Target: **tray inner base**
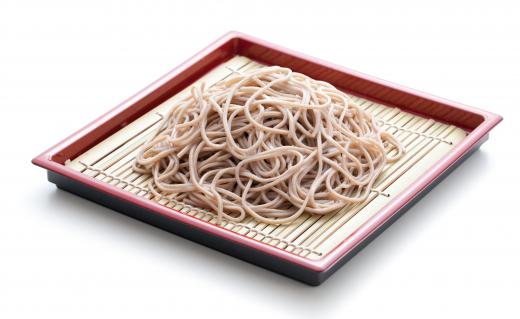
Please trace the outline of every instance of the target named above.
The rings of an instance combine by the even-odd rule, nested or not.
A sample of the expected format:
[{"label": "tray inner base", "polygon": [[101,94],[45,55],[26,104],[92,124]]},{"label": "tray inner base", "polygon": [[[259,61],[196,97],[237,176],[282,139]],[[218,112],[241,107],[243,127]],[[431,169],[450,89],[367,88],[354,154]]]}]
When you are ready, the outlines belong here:
[{"label": "tray inner base", "polygon": [[[187,95],[189,91],[188,87],[74,159],[67,161],[65,165],[88,176],[115,186],[123,190],[148,199],[156,201],[181,213],[200,219],[219,227],[223,227],[265,244],[275,246],[305,258],[318,259],[328,253],[389,202],[395,195],[404,190],[466,137],[467,133],[460,128],[406,112],[399,109],[376,103],[369,100],[351,95],[354,100],[369,113],[373,114],[384,129],[392,133],[404,145],[406,152],[405,156],[395,163],[387,164],[377,181],[367,201],[354,205],[349,205],[337,213],[320,216],[305,214],[289,225],[267,225],[248,218],[240,223],[225,221],[218,226],[216,216],[213,212],[191,207],[167,198],[153,198],[146,186],[150,176],[135,173],[131,168],[133,160],[139,148],[157,128],[162,117],[176,101]],[[198,85],[203,82],[210,86],[235,72],[243,72],[264,66],[243,56],[236,56],[207,73],[192,85]],[[388,149],[389,153],[396,151]]]}]

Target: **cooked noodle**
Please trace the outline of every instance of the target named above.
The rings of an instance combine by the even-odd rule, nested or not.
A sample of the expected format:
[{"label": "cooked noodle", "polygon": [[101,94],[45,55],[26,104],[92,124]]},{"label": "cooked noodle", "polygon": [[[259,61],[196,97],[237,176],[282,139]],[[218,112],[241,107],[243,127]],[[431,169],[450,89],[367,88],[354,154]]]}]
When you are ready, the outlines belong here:
[{"label": "cooked noodle", "polygon": [[[348,204],[365,201],[372,190],[374,182],[386,163],[397,160],[404,153],[400,143],[377,126],[374,118],[352,102],[349,96],[325,82],[315,80],[289,69],[275,66],[262,68],[245,74],[235,74],[211,87],[193,86],[190,96],[177,103],[163,119],[159,128],[152,138],[142,146],[134,164],[135,171],[152,175],[148,187],[155,196],[166,196],[192,206],[214,210],[218,215],[219,223],[223,218],[240,223],[247,215],[267,224],[291,223],[303,213],[324,214],[335,212]],[[388,157],[385,153],[384,142],[397,149],[396,156]]]}]

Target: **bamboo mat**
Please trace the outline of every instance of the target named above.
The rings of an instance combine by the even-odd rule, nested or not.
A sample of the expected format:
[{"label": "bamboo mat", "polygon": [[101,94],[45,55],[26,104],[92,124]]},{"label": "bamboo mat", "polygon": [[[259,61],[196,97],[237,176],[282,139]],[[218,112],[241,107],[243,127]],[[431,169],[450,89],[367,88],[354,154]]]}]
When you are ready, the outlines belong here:
[{"label": "bamboo mat", "polygon": [[[466,132],[459,128],[405,112],[398,109],[378,104],[362,98],[353,96],[354,100],[369,113],[373,114],[384,129],[392,133],[404,145],[406,152],[405,156],[395,163],[387,164],[382,173],[377,180],[369,197],[364,203],[349,205],[337,213],[321,216],[305,214],[289,225],[266,225],[249,218],[240,223],[225,221],[219,227],[223,227],[269,245],[273,245],[309,259],[318,259],[329,252],[390,201],[397,194],[404,190],[456,145],[465,138]],[[176,101],[186,96],[190,92],[187,88],[71,161],[67,161],[67,166],[84,174],[161,204],[212,224],[216,224],[216,215],[212,212],[187,206],[166,198],[156,199],[148,192],[146,185],[150,176],[135,173],[130,166],[139,148],[157,128],[162,117]],[[241,72],[255,69],[263,66],[244,57],[237,56],[214,69],[193,84],[204,82],[208,85],[212,85],[236,71]],[[388,150],[389,154],[396,151]]]}]

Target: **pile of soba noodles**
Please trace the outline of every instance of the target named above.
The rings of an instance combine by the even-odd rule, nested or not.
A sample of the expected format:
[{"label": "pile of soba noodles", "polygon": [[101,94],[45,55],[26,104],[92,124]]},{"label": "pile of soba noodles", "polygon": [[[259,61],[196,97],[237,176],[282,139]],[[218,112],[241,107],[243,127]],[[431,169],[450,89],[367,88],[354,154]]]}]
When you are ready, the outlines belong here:
[{"label": "pile of soba noodles", "polygon": [[[148,188],[155,196],[168,197],[192,206],[212,210],[218,214],[218,221],[227,220],[239,222],[250,215],[259,222],[271,224],[290,223],[306,212],[313,214],[327,214],[335,212],[348,204],[362,202],[369,196],[374,182],[386,163],[398,159],[403,153],[401,146],[390,134],[381,130],[372,117],[352,101],[349,96],[326,82],[318,81],[285,68],[275,66],[262,68],[246,73],[235,73],[211,87],[193,86],[190,95],[173,106],[152,138],[141,147],[134,164],[134,171],[152,175]],[[385,152],[384,145],[398,149],[390,159]]]}]

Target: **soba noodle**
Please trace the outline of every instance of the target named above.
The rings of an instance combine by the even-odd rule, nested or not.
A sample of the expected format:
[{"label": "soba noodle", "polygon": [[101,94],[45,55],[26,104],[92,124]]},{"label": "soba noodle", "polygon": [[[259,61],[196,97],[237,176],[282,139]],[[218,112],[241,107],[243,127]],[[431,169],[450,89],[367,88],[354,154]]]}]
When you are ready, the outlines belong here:
[{"label": "soba noodle", "polygon": [[[167,196],[185,204],[216,211],[219,223],[223,219],[239,222],[248,216],[268,224],[290,223],[306,212],[313,214],[326,214],[338,211],[347,204],[363,202],[369,195],[376,179],[387,162],[396,161],[403,153],[403,149],[392,135],[380,129],[373,118],[352,101],[349,96],[325,82],[315,80],[285,67],[266,67],[244,74],[236,73],[211,87],[193,86],[189,96],[176,104],[163,119],[159,128],[152,138],[141,147],[134,164],[135,171],[152,175],[148,187],[155,196]],[[397,150],[396,155],[388,158],[384,148],[385,142]]]}]

